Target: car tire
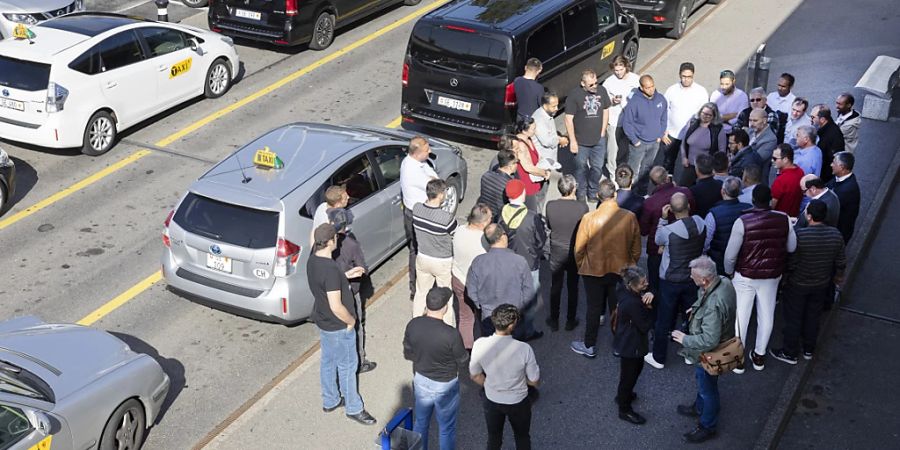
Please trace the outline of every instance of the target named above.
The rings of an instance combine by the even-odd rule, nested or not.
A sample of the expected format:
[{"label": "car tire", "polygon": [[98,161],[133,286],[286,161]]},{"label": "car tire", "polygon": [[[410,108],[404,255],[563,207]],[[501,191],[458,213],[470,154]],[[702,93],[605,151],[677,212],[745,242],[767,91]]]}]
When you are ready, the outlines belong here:
[{"label": "car tire", "polygon": [[707,0],[707,3],[711,5],[715,5],[720,3],[723,1],[721,0]]},{"label": "car tire", "polygon": [[212,63],[207,72],[204,83],[204,96],[211,99],[218,98],[225,94],[230,89],[232,78],[232,74],[230,65],[226,59],[217,59]]},{"label": "car tire", "polygon": [[626,58],[630,63],[631,67],[635,67],[637,59],[639,47],[639,44],[637,40],[632,40],[626,45],[621,55]]},{"label": "car tire", "polygon": [[196,8],[204,7],[208,5],[208,0],[181,0],[181,1],[184,5],[189,7]]},{"label": "car tire", "polygon": [[674,26],[667,34],[668,37],[674,39],[680,39],[683,35],[687,28],[687,22],[690,15],[690,7],[686,1],[682,0],[678,6],[678,11],[674,22]]},{"label": "car tire", "polygon": [[455,175],[448,178],[446,182],[447,186],[445,202],[443,209],[448,212],[449,212],[455,216],[459,208],[461,188],[459,178]]},{"label": "car tire", "polygon": [[117,138],[116,121],[114,117],[107,111],[99,111],[90,118],[84,131],[83,140],[82,153],[91,156],[99,156],[109,151],[115,144]]},{"label": "car tire", "polygon": [[6,207],[9,200],[8,195],[8,190],[6,186],[3,182],[0,182],[0,216],[6,211]]},{"label": "car tire", "polygon": [[315,50],[323,50],[331,45],[333,41],[335,32],[335,17],[331,12],[325,11],[320,13],[314,24],[312,38],[309,44],[309,48]]},{"label": "car tire", "polygon": [[422,1],[420,0],[404,0],[404,5],[410,6],[414,6],[417,5]]},{"label": "car tire", "polygon": [[99,450],[129,449],[136,450],[141,448],[146,430],[146,420],[143,406],[137,399],[129,399],[123,403],[113,412],[103,430],[100,441]]}]

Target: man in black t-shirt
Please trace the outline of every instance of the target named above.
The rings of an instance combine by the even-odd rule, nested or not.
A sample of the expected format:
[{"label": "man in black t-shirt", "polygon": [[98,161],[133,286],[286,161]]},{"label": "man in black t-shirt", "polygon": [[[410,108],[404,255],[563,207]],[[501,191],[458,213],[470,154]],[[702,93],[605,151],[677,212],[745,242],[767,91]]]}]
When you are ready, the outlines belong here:
[{"label": "man in black t-shirt", "polygon": [[314,253],[310,256],[307,266],[308,285],[315,301],[312,317],[320,332],[321,361],[320,376],[324,412],[332,412],[344,404],[346,416],[362,424],[371,425],[376,423],[376,419],[366,411],[358,391],[356,375],[358,366],[355,325],[356,325],[355,301],[350,289],[348,278],[355,278],[362,275],[362,267],[357,267],[342,273],[332,255],[337,246],[336,231],[332,224],[322,224],[314,230]]},{"label": "man in black t-shirt", "polygon": [[456,449],[456,425],[460,402],[460,395],[458,373],[467,367],[468,355],[458,331],[442,321],[448,310],[448,304],[453,292],[447,287],[434,287],[426,294],[426,312],[424,316],[414,317],[407,325],[403,342],[405,359],[413,361],[415,406],[414,415],[414,431],[422,435],[424,441],[428,441],[428,432],[433,411],[436,415],[439,428],[441,449]]},{"label": "man in black t-shirt", "polygon": [[517,107],[517,113],[519,118],[530,117],[541,105],[541,99],[544,93],[544,87],[536,79],[542,71],[542,64],[540,60],[536,58],[529,58],[526,63],[523,75],[515,78],[513,82],[514,91],[516,95]]},{"label": "man in black t-shirt", "polygon": [[580,86],[572,90],[568,95],[565,106],[565,124],[569,139],[569,149],[575,156],[575,175],[578,185],[576,197],[583,202],[588,197],[595,200],[606,156],[606,130],[608,126],[610,101],[606,89],[599,84],[596,73],[590,69],[583,71]]}]

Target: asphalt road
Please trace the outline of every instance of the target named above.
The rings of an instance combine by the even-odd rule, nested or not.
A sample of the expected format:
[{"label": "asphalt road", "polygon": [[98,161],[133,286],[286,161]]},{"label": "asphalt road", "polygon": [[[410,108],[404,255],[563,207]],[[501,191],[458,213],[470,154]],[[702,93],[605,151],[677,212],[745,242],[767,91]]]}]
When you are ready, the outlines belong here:
[{"label": "asphalt road", "polygon": [[[332,47],[324,52],[266,47],[238,42],[244,75],[228,94],[217,100],[196,100],[150,120],[122,136],[122,142],[108,154],[94,159],[72,151],[54,151],[1,143],[16,162],[20,178],[14,204],[0,220],[0,272],[6,275],[0,291],[3,318],[34,313],[49,321],[76,322],[117,297],[129,300],[102,317],[95,326],[117,333],[137,350],[156,356],[174,381],[167,411],[147,439],[146,448],[190,448],[316,341],[315,327],[304,325],[292,328],[261,323],[193,304],[165,290],[162,282],[132,295],[120,296],[158,271],[162,222],[186,187],[211,164],[264,131],[292,121],[317,121],[345,124],[388,125],[399,115],[400,63],[416,13],[436,5],[425,1],[417,7],[395,7],[341,32]],[[750,50],[779,24],[763,22],[788,13],[799,1],[763,0],[753,9],[732,0],[722,6],[677,45],[655,32],[642,39],[638,68],[649,67],[661,88],[676,81],[677,65],[686,58],[698,59],[697,81],[714,89],[719,69],[743,64]],[[469,192],[460,211],[465,211],[475,199],[480,175],[495,152],[482,143],[465,141],[464,155],[470,166]],[[149,154],[30,214],[33,206],[142,149],[150,149]],[[89,8],[156,16],[151,2],[136,4],[125,1],[88,1]],[[594,377],[596,368],[580,358],[573,364],[558,351],[545,359],[562,376],[571,369],[585,377]],[[308,72],[275,90],[197,127],[198,122],[299,71]],[[401,252],[372,274],[376,287],[387,282],[404,266],[407,257]],[[655,389],[648,396],[668,396],[672,389],[682,392],[691,389],[689,380],[651,382],[655,374],[647,376]],[[203,12],[171,4],[170,17],[206,27]],[[728,23],[739,20],[750,25],[739,41],[709,38],[730,30]],[[407,20],[401,26],[371,37],[398,20]],[[713,7],[705,5],[691,20],[695,22]],[[552,354],[549,339],[537,347]],[[613,371],[612,367],[601,370],[607,378]]]}]

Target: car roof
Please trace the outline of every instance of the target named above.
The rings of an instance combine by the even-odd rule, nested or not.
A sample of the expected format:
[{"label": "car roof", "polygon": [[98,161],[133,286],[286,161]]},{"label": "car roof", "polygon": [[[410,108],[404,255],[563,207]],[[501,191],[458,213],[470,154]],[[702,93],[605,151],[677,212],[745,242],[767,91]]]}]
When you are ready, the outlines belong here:
[{"label": "car roof", "polygon": [[89,12],[83,12],[81,13],[75,13],[53,19],[43,22],[38,26],[41,28],[51,28],[70,32],[90,37],[94,37],[107,31],[128,25],[151,22],[140,17],[123,15],[111,13]]},{"label": "car roof", "polygon": [[33,61],[49,63],[53,61],[53,56],[64,51],[89,39],[91,37],[67,31],[39,26],[29,28],[34,32],[35,36],[32,40],[9,38],[0,40],[0,55],[27,61]]},{"label": "car roof", "polygon": [[[284,198],[314,176],[349,153],[373,143],[407,142],[373,130],[334,125],[307,123],[293,123],[275,129],[259,137],[220,162],[199,178],[190,189],[196,193],[226,202],[265,209],[278,209],[279,200]],[[267,169],[254,166],[253,159],[256,152],[267,147],[285,163],[282,169]],[[244,175],[251,180],[244,184]]]},{"label": "car roof", "polygon": [[514,31],[531,22],[557,12],[563,7],[574,2],[570,0],[532,0],[483,2],[483,0],[465,0],[447,4],[427,14],[424,18],[431,19],[444,19],[459,23],[466,23],[506,31]]}]

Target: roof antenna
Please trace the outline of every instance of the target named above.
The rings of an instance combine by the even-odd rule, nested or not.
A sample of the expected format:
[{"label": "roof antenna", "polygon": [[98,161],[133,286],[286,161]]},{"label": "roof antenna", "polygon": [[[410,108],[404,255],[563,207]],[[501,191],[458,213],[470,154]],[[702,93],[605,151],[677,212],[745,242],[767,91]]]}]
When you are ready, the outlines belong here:
[{"label": "roof antenna", "polygon": [[239,152],[236,152],[234,155],[237,160],[241,173],[242,177],[242,181],[241,179],[242,184],[246,184],[250,182],[252,178],[246,176],[239,157]]}]

